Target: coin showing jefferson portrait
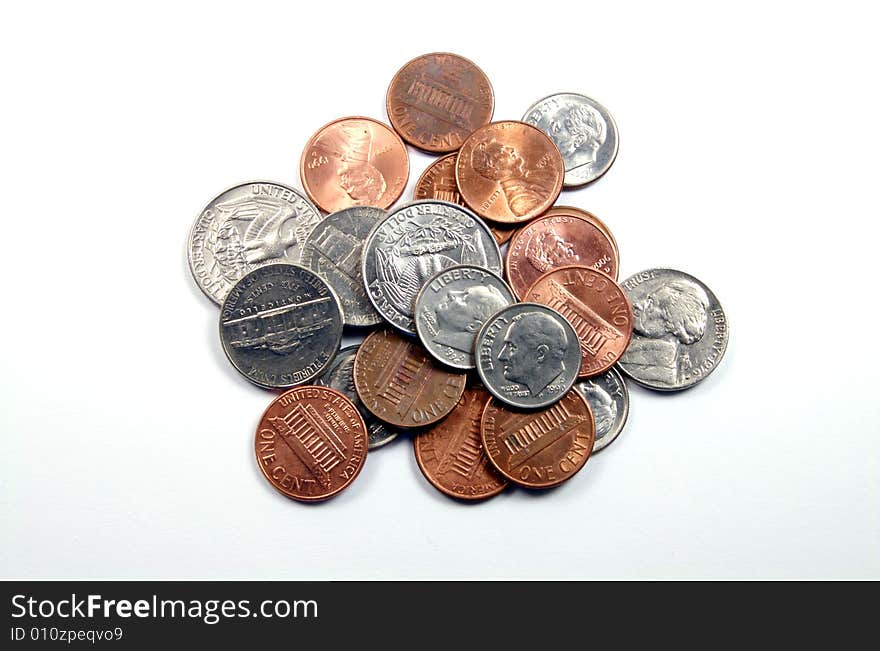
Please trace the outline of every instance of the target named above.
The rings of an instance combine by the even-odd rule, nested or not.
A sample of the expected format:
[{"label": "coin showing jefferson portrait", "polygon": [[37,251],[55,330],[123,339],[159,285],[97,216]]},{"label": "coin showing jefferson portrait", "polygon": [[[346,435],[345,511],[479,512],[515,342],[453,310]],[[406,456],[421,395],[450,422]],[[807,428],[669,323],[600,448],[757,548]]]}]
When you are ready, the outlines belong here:
[{"label": "coin showing jefferson portrait", "polygon": [[565,170],[564,187],[580,186],[594,181],[606,173],[615,160],[618,149],[617,126],[606,108],[591,98],[576,93],[559,93],[541,99],[529,108],[522,120],[540,129],[550,136],[562,154]]},{"label": "coin showing jefferson portrait", "polygon": [[258,268],[241,278],[230,291],[221,307],[219,324],[220,336],[224,351],[237,371],[254,384],[268,389],[287,388],[306,383],[321,374],[331,363],[341,340],[343,324],[342,314],[337,297],[324,280],[304,267],[286,264],[274,264]]},{"label": "coin showing jefferson portrait", "polygon": [[474,353],[476,337],[485,320],[504,308],[516,302],[512,292],[501,277],[483,268],[470,265],[459,265],[444,270],[429,279],[417,296],[415,307],[415,321],[417,333],[422,343],[431,355],[441,362],[455,368],[466,369],[475,368]]},{"label": "coin showing jefferson portrait", "polygon": [[493,395],[507,405],[518,408],[539,408],[555,404],[573,385],[579,372],[581,355],[577,335],[568,321],[554,309],[535,303],[516,303],[505,308],[486,321],[477,336],[476,351],[476,368],[481,381]]},{"label": "coin showing jefferson portrait", "polygon": [[640,272],[623,281],[622,286],[632,305],[633,315],[633,334],[631,342],[620,360],[620,369],[638,383],[649,388],[669,391],[690,388],[707,377],[718,365],[726,350],[729,334],[726,316],[718,300],[708,287],[695,277],[680,271],[659,268]]},{"label": "coin showing jefferson portrait", "polygon": [[305,241],[313,228],[321,219],[321,215],[313,204],[295,189],[274,182],[256,181],[242,184],[226,190],[212,200],[198,216],[190,232],[188,254],[190,269],[201,290],[215,303],[221,304],[231,288],[242,276],[258,267],[279,262],[299,264]]},{"label": "coin showing jefferson portrait", "polygon": [[362,273],[369,299],[382,317],[399,330],[411,335],[416,335],[414,316],[415,300],[422,287],[438,272],[455,265],[466,264],[485,268],[499,274],[501,269],[501,257],[497,243],[485,223],[466,208],[443,201],[424,200],[409,203],[393,211],[377,225],[368,237],[364,248]]}]

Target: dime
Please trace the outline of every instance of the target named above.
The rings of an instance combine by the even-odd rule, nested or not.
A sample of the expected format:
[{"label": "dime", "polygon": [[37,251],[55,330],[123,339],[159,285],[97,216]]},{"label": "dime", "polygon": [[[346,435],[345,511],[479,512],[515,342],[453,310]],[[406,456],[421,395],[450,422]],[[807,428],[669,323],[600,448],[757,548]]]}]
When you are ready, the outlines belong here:
[{"label": "dime", "polygon": [[357,408],[363,418],[367,428],[370,450],[380,447],[394,440],[398,436],[399,431],[378,419],[364,407],[355,389],[353,371],[355,356],[359,346],[353,345],[341,349],[336,355],[330,367],[315,383],[320,386],[327,386],[344,394]]},{"label": "dime", "polygon": [[585,465],[593,449],[595,436],[594,421],[587,401],[578,391],[570,390],[560,400],[548,408],[537,411],[526,412],[511,410],[496,399],[491,400],[484,409],[481,420],[481,433],[483,445],[492,463],[501,474],[513,482],[528,488],[549,488],[568,480]]},{"label": "dime", "polygon": [[216,303],[221,304],[232,287],[244,274],[258,267],[278,262],[298,263],[306,237],[314,226],[321,220],[320,214],[313,204],[297,191],[281,184],[269,182],[250,182],[229,189],[213,199],[196,219],[189,236],[188,258],[191,271],[201,290]]},{"label": "dime", "polygon": [[476,130],[463,144],[456,158],[456,183],[465,201],[478,215],[491,220],[504,223],[517,223],[530,220],[550,208],[560,193],[564,174],[562,157],[551,139],[539,129],[521,122],[505,121],[490,124]]},{"label": "dime", "polygon": [[618,271],[618,257],[616,245],[606,232],[586,216],[590,213],[576,209],[554,207],[546,214],[520,229],[511,240],[505,262],[507,278],[515,294],[522,299],[528,289],[541,275],[561,266],[575,265],[595,268],[616,279]]},{"label": "dime", "polygon": [[367,297],[362,274],[362,256],[364,241],[375,225],[387,215],[383,209],[366,206],[355,206],[332,213],[323,219],[312,231],[303,247],[301,264],[323,278],[333,289],[340,301],[346,325],[362,327],[377,325],[382,319]]},{"label": "dime", "polygon": [[471,132],[490,121],[494,110],[494,98],[491,84],[483,71],[470,61],[458,55],[447,53],[429,53],[411,60],[396,73],[387,91],[386,106],[390,122],[403,139],[413,146],[432,153],[450,152],[458,149]]},{"label": "dime", "polygon": [[484,451],[481,438],[481,417],[484,407],[491,397],[482,387],[473,387],[466,390],[458,404],[449,416],[436,425],[414,437],[414,449],[416,460],[423,474],[434,487],[447,495],[464,500],[482,500],[496,495],[507,487],[508,481],[495,470]]},{"label": "dime", "polygon": [[257,462],[263,475],[274,488],[288,497],[303,501],[321,501],[334,496],[350,485],[361,471],[366,460],[367,444],[366,425],[353,403],[343,394],[330,388],[310,386],[292,389],[277,397],[264,412],[255,435],[254,447]]},{"label": "dime", "polygon": [[524,300],[543,304],[559,312],[570,322],[577,334],[582,356],[579,377],[591,377],[604,372],[619,360],[630,341],[633,325],[633,314],[628,300],[622,289],[612,278],[597,270],[578,266],[566,266],[553,270],[540,277],[524,296]]},{"label": "dime", "polygon": [[517,303],[501,310],[486,321],[477,336],[476,351],[476,369],[481,380],[488,390],[501,401],[514,407],[528,409],[546,407],[560,400],[575,382],[580,366],[580,354],[577,335],[567,320],[554,310],[535,303]]},{"label": "dime", "polygon": [[319,129],[309,140],[302,154],[300,166],[301,180],[308,196],[325,212],[332,212],[352,206],[373,206],[387,209],[401,196],[409,175],[409,161],[405,145],[396,133],[385,124],[367,117],[349,117],[336,120]]},{"label": "dime", "polygon": [[606,108],[594,100],[583,95],[571,93],[559,93],[547,97],[535,103],[525,114],[523,121],[537,127],[550,136],[558,147],[563,157],[565,170],[564,185],[568,187],[580,186],[596,180],[610,168],[616,157],[618,149],[617,126]]},{"label": "dime", "polygon": [[[437,160],[428,167],[419,178],[414,189],[414,199],[433,199],[447,201],[462,206],[466,206],[458,190],[455,180],[455,166],[456,154],[450,154]],[[510,239],[516,229],[512,227],[508,228],[497,224],[487,224],[496,240],[499,246]]]},{"label": "dime", "polygon": [[467,374],[444,371],[434,364],[421,345],[390,330],[384,329],[370,334],[361,344],[355,358],[354,377],[356,390],[364,406],[373,414],[384,421],[399,427],[419,427],[437,422],[452,411],[460,399],[465,388]]},{"label": "dime", "polygon": [[342,332],[343,321],[338,299],[325,281],[307,269],[290,264],[272,264],[251,271],[235,284],[221,306],[220,323],[220,336],[224,351],[235,368],[251,382],[265,388],[286,388],[305,383],[321,374],[331,362],[339,346]]},{"label": "dime", "polygon": [[369,299],[382,317],[395,327],[415,336],[414,305],[417,294],[428,279],[441,270],[459,264],[468,264],[486,268],[497,273],[501,271],[501,257],[497,244],[483,221],[466,208],[443,201],[427,200],[412,202],[393,211],[379,223],[368,237],[364,248],[363,275]]},{"label": "dime", "polygon": [[501,277],[483,268],[470,265],[459,265],[442,270],[429,279],[418,294],[415,305],[415,325],[420,340],[430,354],[436,359],[454,368],[475,369],[474,351],[477,333],[485,320],[503,308],[517,301]]},{"label": "dime", "polygon": [[718,299],[706,285],[691,275],[675,270],[658,268],[640,272],[623,281],[623,288],[632,305],[633,313],[633,338],[620,361],[621,370],[638,383],[656,390],[679,390],[689,388],[706,378],[719,364],[726,350],[729,334],[727,319]]},{"label": "dime", "polygon": [[629,404],[629,394],[624,380],[615,366],[604,373],[595,377],[577,382],[574,388],[586,398],[591,410],[595,424],[595,442],[593,448],[594,453],[604,448],[614,441],[625,425],[628,416]]}]

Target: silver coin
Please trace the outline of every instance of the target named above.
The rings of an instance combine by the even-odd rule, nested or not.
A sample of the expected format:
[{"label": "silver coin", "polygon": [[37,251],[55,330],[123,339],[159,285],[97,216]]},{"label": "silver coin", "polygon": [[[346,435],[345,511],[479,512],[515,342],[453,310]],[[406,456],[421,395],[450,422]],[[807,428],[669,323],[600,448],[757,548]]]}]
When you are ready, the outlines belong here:
[{"label": "silver coin", "polygon": [[380,447],[394,440],[399,435],[399,430],[377,418],[363,405],[355,389],[353,374],[354,359],[360,345],[353,345],[341,349],[326,372],[314,382],[319,385],[330,387],[343,393],[354,403],[366,423],[370,450]]},{"label": "silver coin", "polygon": [[549,406],[561,399],[573,385],[577,377],[581,361],[580,345],[575,331],[566,319],[553,309],[534,303],[518,303],[503,309],[486,321],[477,336],[476,351],[476,367],[478,376],[489,392],[506,404],[519,408],[537,408]]},{"label": "silver coin", "polygon": [[483,268],[471,265],[458,265],[446,269],[432,276],[418,294],[415,304],[415,326],[420,340],[431,355],[441,362],[458,369],[475,369],[474,351],[477,333],[487,318],[516,301],[512,292],[500,276]]},{"label": "silver coin", "polygon": [[443,269],[460,264],[467,264],[486,268],[496,273],[501,273],[501,257],[497,243],[486,224],[467,208],[446,201],[432,200],[413,201],[393,211],[369,234],[364,250],[363,275],[369,299],[382,317],[395,327],[408,334],[415,335],[414,304],[418,293],[429,278]]},{"label": "silver coin", "polygon": [[310,201],[296,190],[277,183],[261,181],[246,183],[229,189],[213,199],[196,219],[189,236],[188,258],[191,271],[201,290],[216,303],[222,303],[232,286],[249,271],[264,265],[280,262],[299,263],[303,245],[310,231],[321,219],[321,214]]},{"label": "silver coin", "polygon": [[355,206],[329,214],[312,229],[302,250],[301,265],[312,270],[330,284],[340,301],[346,325],[362,327],[378,325],[382,319],[367,297],[362,274],[362,254],[365,239],[376,225],[387,215],[386,211],[375,207]]},{"label": "silver coin", "polygon": [[597,452],[612,443],[622,430],[627,420],[629,408],[629,394],[622,376],[616,368],[612,367],[607,371],[599,375],[576,383],[575,388],[588,400],[595,423],[595,441],[592,452]]},{"label": "silver coin", "polygon": [[225,353],[235,368],[251,382],[265,388],[287,388],[306,383],[321,374],[331,363],[341,340],[343,321],[338,299],[324,280],[305,268],[287,264],[272,264],[250,271],[234,285],[221,306],[220,323],[220,336]]},{"label": "silver coin", "polygon": [[659,268],[644,271],[627,278],[621,284],[633,308],[633,335],[630,343],[619,362],[621,371],[638,383],[653,389],[671,391],[689,388],[706,378],[719,364],[727,348],[729,332],[726,316],[718,300],[705,284],[688,274],[676,270]]},{"label": "silver coin", "polygon": [[558,93],[541,99],[529,108],[522,120],[546,132],[556,144],[563,156],[565,171],[563,186],[568,187],[581,186],[597,179],[607,172],[615,160],[618,149],[617,127],[612,117],[605,107],[589,97],[573,93]]}]

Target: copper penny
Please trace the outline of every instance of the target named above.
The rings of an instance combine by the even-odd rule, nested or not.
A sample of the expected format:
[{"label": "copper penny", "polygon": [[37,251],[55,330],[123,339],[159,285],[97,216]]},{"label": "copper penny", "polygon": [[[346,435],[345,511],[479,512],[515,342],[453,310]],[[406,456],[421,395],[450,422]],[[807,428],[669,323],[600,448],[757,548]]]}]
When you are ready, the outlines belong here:
[{"label": "copper penny", "polygon": [[606,235],[612,246],[616,254],[617,266],[619,270],[619,249],[616,240],[607,225],[595,215],[583,209],[571,206],[560,206],[556,205],[549,209],[545,214],[546,216],[555,215],[569,215],[583,218],[593,224]]},{"label": "copper penny", "polygon": [[268,407],[261,418],[255,437],[254,447],[257,462],[263,474],[272,486],[288,497],[303,501],[320,501],[332,497],[350,485],[360,472],[365,462],[368,446],[366,424],[354,404],[340,392],[326,387],[305,386],[292,389],[278,396]]},{"label": "copper penny", "polygon": [[456,183],[466,204],[479,215],[487,219],[504,223],[519,223],[535,218],[551,207],[561,191],[564,174],[564,165],[562,157],[553,141],[545,133],[530,125],[515,121],[494,122],[478,129],[463,144],[456,158]]},{"label": "copper penny", "polygon": [[354,378],[356,391],[365,407],[376,416],[386,422],[399,427],[420,427],[435,423],[450,413],[457,405],[465,389],[466,374],[448,372],[436,365],[420,344],[388,329],[383,329],[372,333],[361,343],[354,361]]},{"label": "copper penny", "polygon": [[538,411],[514,411],[494,398],[485,406],[481,420],[481,433],[483,445],[492,463],[499,472],[513,482],[529,488],[549,488],[568,480],[585,465],[591,453],[595,438],[594,420],[587,401],[577,390],[570,390],[563,398],[552,406]]},{"label": "copper penny", "polygon": [[446,495],[465,500],[479,500],[494,496],[503,490],[509,483],[493,467],[483,449],[481,437],[481,415],[491,396],[483,387],[474,387],[466,390],[456,407],[449,416],[436,425],[414,437],[414,449],[417,462],[422,472],[431,484]]},{"label": "copper penny", "polygon": [[559,267],[573,265],[596,268],[616,279],[618,272],[618,254],[612,239],[595,223],[573,210],[554,208],[546,214],[518,230],[511,240],[505,262],[505,270],[508,281],[515,294],[522,300],[527,290],[541,275]]},{"label": "copper penny", "polygon": [[558,311],[569,321],[577,334],[581,350],[581,365],[579,377],[590,377],[605,372],[618,361],[630,342],[633,326],[633,313],[629,302],[621,287],[612,278],[601,272],[587,267],[565,266],[554,270],[540,277],[525,294],[524,301],[540,303]]},{"label": "copper penny", "polygon": [[[434,161],[422,174],[415,185],[414,194],[414,199],[418,200],[425,199],[439,199],[467,207],[458,190],[455,180],[455,166],[456,154],[451,154]],[[488,225],[499,246],[509,240],[516,229],[489,223]]]},{"label": "copper penny", "polygon": [[401,195],[409,176],[409,162],[405,144],[393,130],[381,122],[365,117],[347,117],[332,122],[319,129],[309,140],[301,156],[300,173],[303,187],[314,203],[325,212],[332,212],[353,206],[372,206],[384,209],[390,207]]},{"label": "copper penny", "polygon": [[451,152],[457,150],[471,132],[490,121],[494,110],[494,97],[491,85],[483,71],[472,62],[458,55],[447,53],[429,53],[409,61],[394,76],[386,95],[386,107],[391,124],[406,142],[420,149],[434,153]]}]

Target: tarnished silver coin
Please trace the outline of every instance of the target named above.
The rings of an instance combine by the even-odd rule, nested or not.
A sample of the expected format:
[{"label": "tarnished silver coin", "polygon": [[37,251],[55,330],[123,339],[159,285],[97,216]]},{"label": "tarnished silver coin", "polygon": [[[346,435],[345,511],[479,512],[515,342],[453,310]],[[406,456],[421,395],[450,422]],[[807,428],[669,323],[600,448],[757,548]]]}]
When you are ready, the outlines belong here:
[{"label": "tarnished silver coin", "polygon": [[576,383],[575,388],[588,400],[595,423],[595,441],[592,452],[597,452],[610,444],[623,429],[628,416],[629,406],[629,394],[622,376],[616,367],[611,367],[607,372]]},{"label": "tarnished silver coin", "polygon": [[668,391],[687,389],[706,378],[718,365],[726,351],[729,333],[726,316],[718,300],[707,286],[692,276],[680,271],[659,268],[639,272],[620,283],[632,306],[633,314],[633,333],[631,341],[618,363],[621,371],[638,383],[653,389]]},{"label": "tarnished silver coin", "polygon": [[190,268],[197,283],[204,293],[216,303],[221,304],[231,288],[240,278],[253,269],[272,263],[298,263],[308,234],[321,219],[321,215],[312,203],[295,189],[277,183],[261,181],[246,183],[229,189],[212,200],[197,218],[190,232],[188,254]]},{"label": "tarnished silver coin", "polygon": [[355,389],[353,373],[354,361],[359,345],[352,345],[339,350],[327,371],[314,382],[318,385],[325,386],[338,390],[351,400],[358,410],[366,423],[370,450],[380,447],[394,440],[399,435],[399,430],[377,418],[364,406]]},{"label": "tarnished silver coin", "polygon": [[513,293],[500,276],[483,268],[471,265],[458,265],[443,270],[429,279],[418,294],[415,304],[415,327],[420,340],[431,355],[441,362],[458,369],[475,369],[474,351],[477,333],[488,318],[505,307],[516,302]]},{"label": "tarnished silver coin", "polygon": [[272,264],[253,270],[240,279],[229,292],[221,307],[220,322],[220,337],[225,353],[235,368],[251,382],[265,388],[287,388],[306,383],[321,374],[331,363],[339,347],[343,327],[342,314],[337,297],[324,280],[304,267],[286,264]]},{"label": "tarnished silver coin", "polygon": [[476,351],[476,367],[478,375],[488,390],[502,402],[517,408],[537,408],[549,406],[560,400],[573,385],[577,377],[581,359],[580,345],[576,333],[568,321],[554,309],[535,303],[517,303],[503,309],[486,321],[477,336]]},{"label": "tarnished silver coin", "polygon": [[367,239],[364,250],[363,275],[369,299],[382,317],[395,327],[408,334],[415,335],[414,306],[417,295],[427,280],[441,270],[455,265],[466,264],[486,268],[496,273],[501,273],[501,258],[498,246],[487,225],[467,208],[446,201],[422,200],[412,202],[390,212],[388,216],[376,226]]},{"label": "tarnished silver coin", "polygon": [[381,323],[382,319],[367,297],[362,274],[362,253],[365,239],[380,220],[387,215],[385,210],[367,206],[355,206],[329,214],[312,229],[302,250],[301,265],[315,272],[330,284],[340,301],[345,324],[360,327],[373,326]]},{"label": "tarnished silver coin", "polygon": [[605,107],[589,97],[573,93],[559,93],[543,98],[531,106],[523,117],[523,121],[536,127],[548,134],[558,147],[563,157],[565,172],[563,186],[568,187],[581,186],[597,179],[607,172],[615,160],[618,149],[617,127],[612,117]]}]

